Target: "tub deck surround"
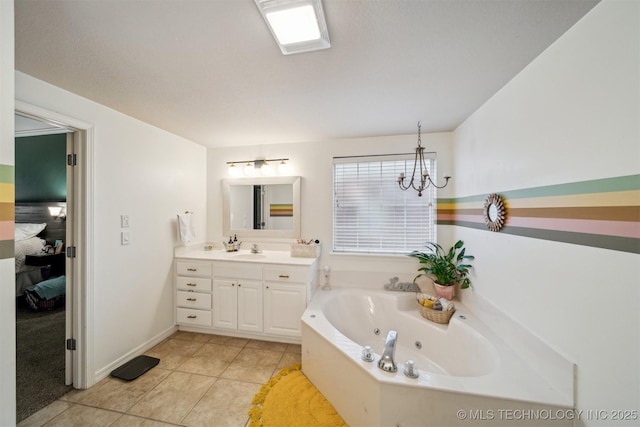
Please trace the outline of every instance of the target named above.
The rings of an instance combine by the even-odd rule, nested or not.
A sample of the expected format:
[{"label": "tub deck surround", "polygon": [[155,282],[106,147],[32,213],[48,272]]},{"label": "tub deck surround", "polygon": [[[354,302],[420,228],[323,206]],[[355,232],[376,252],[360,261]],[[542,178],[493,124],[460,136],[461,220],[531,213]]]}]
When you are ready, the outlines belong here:
[{"label": "tub deck surround", "polygon": [[[572,385],[555,386],[543,378],[502,339],[463,304],[456,302],[457,310],[448,325],[435,324],[420,316],[414,294],[362,289],[335,288],[330,291],[318,291],[302,316],[303,371],[350,425],[428,425],[425,408],[435,411],[433,425],[469,425],[470,419],[460,419],[455,412],[462,409],[486,415],[490,409],[494,417],[487,425],[499,420],[500,410],[550,411],[551,419],[539,419],[531,425],[572,425],[572,420],[555,417],[556,410],[565,414],[573,408],[573,393],[567,394],[567,388],[572,390]],[[380,370],[377,365],[384,347],[384,338],[390,329],[398,331],[395,361],[399,372],[391,373]],[[406,358],[415,359],[420,378],[410,379],[403,374]],[[362,345],[371,345],[374,351],[374,362],[366,362],[361,359]],[[563,364],[557,369],[569,369],[562,378],[573,377],[572,364]],[[415,341],[420,341],[422,349],[416,349]],[[376,328],[381,330],[377,337],[372,331]]]}]

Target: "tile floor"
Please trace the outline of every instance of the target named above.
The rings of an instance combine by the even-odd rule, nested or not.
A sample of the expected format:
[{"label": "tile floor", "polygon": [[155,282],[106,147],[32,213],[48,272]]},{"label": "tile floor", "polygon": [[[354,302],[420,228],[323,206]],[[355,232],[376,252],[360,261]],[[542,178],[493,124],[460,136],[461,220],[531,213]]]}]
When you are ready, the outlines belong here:
[{"label": "tile floor", "polygon": [[87,390],[74,390],[18,424],[18,427],[47,426],[142,426],[146,427],[165,426],[225,426],[244,427],[248,421],[248,412],[253,397],[268,380],[281,369],[295,363],[301,363],[301,346],[295,345],[179,331],[144,354],[161,359],[158,365],[134,381],[128,382],[109,377]]}]

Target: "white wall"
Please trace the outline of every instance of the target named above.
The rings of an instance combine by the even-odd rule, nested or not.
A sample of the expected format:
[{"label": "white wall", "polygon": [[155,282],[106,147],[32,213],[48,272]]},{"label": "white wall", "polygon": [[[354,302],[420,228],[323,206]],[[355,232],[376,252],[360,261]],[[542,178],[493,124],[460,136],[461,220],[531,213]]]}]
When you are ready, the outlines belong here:
[{"label": "white wall", "polygon": [[[640,3],[636,1],[606,0],[597,6],[459,127],[454,134],[455,186],[456,197],[640,173],[640,28]],[[474,292],[483,296],[577,364],[576,392],[577,408],[585,410],[640,410],[640,258],[634,254],[535,239],[452,226],[456,238],[462,238],[475,257]],[[585,425],[624,425],[610,417],[602,422],[581,418]]]},{"label": "white wall", "polygon": [[[15,426],[16,412],[15,374],[16,370],[15,355],[15,287],[10,284],[15,282],[15,263],[13,258],[0,259],[0,325],[0,426]],[[0,151],[0,165],[14,165],[14,58],[14,0],[1,0],[0,5]]]},{"label": "white wall", "polygon": [[[307,239],[316,238],[322,242],[322,254],[319,265],[331,265],[333,281],[381,288],[386,281],[384,274],[391,273],[409,281],[415,276],[417,260],[403,256],[391,256],[341,255],[331,254],[332,240],[333,157],[380,154],[409,153],[414,151],[417,144],[417,129],[416,134],[408,135],[322,141],[318,142],[208,149],[208,209],[207,234],[210,241],[218,247],[222,246],[222,178],[228,178],[226,161],[266,158],[290,158],[291,175],[301,176],[301,238]],[[427,151],[437,151],[438,179],[451,170],[451,133],[446,133],[422,135],[422,141]],[[450,197],[449,187],[439,191],[440,197]]]},{"label": "white wall", "polygon": [[[92,298],[90,304],[93,329],[88,332],[93,342],[93,370],[98,377],[108,374],[118,360],[174,328],[172,260],[174,247],[178,245],[176,215],[186,210],[194,212],[196,236],[204,240],[206,213],[206,148],[19,72],[16,72],[16,99],[92,124],[94,138],[92,171],[94,186],[90,190],[94,199],[93,235],[91,241],[93,264],[88,266],[92,282],[87,284]],[[120,244],[120,214],[130,215],[131,244],[125,247]]]}]

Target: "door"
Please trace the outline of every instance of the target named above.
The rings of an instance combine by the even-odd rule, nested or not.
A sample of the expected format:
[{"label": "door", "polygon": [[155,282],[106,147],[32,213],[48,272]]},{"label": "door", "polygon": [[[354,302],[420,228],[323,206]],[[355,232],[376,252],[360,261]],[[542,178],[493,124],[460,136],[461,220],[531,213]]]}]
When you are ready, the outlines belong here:
[{"label": "door", "polygon": [[[67,168],[67,190],[66,245],[75,248],[74,257],[67,253],[66,262],[66,339],[74,338],[75,350],[65,350],[65,383],[70,384],[79,389],[89,388],[93,384],[93,365],[87,354],[93,350],[89,348],[90,323],[88,319],[92,316],[88,302],[91,298],[91,291],[88,261],[91,257],[92,235],[86,230],[91,230],[93,222],[91,215],[93,203],[92,192],[93,184],[91,167],[93,155],[93,125],[31,104],[16,100],[15,105],[16,115],[27,117],[54,126],[68,130],[70,138],[67,142],[67,155],[71,154],[75,160],[75,165]],[[65,348],[64,342],[61,349]]]},{"label": "door", "polygon": [[214,279],[213,284],[213,327],[236,330],[238,325],[237,320],[237,306],[238,302],[237,285],[236,280],[224,279]]},{"label": "door", "polygon": [[304,284],[285,284],[270,282],[265,285],[265,302],[264,325],[265,333],[296,337],[301,337],[301,317],[306,307],[306,292]]},{"label": "door", "polygon": [[239,280],[237,289],[238,293],[238,330],[254,332],[263,332],[263,310],[262,287],[262,283],[257,281],[243,280]]}]

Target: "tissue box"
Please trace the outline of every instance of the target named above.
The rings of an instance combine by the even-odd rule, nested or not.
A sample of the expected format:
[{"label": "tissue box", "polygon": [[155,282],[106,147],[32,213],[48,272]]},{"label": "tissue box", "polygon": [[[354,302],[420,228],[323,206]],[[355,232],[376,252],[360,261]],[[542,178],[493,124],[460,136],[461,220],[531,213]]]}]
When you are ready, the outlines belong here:
[{"label": "tissue box", "polygon": [[308,245],[304,244],[291,244],[291,249],[290,253],[292,257],[313,258],[318,258],[320,255],[321,245],[317,244],[312,244]]}]

